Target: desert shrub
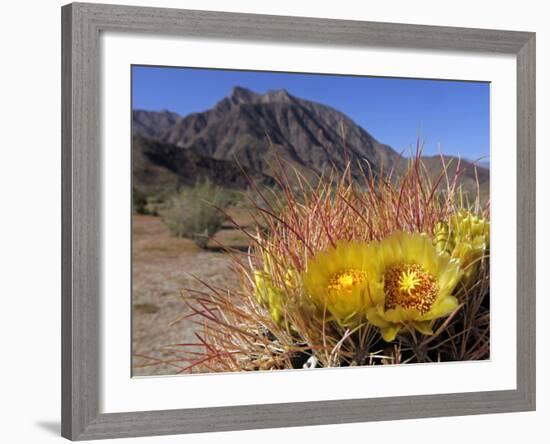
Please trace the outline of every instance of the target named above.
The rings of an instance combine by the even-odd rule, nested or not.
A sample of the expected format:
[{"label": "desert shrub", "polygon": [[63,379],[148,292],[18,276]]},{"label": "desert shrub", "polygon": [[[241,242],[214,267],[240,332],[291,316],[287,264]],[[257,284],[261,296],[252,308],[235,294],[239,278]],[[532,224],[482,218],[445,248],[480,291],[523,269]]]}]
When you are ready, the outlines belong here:
[{"label": "desert shrub", "polygon": [[223,211],[231,202],[231,197],[227,191],[208,182],[203,182],[191,187],[187,187],[183,189],[169,200],[168,208],[162,212],[162,219],[174,235],[191,239],[201,248],[205,248],[209,239],[217,233],[221,228],[225,217]]},{"label": "desert shrub", "polygon": [[138,214],[148,214],[147,205],[147,195],[138,189],[133,187],[132,194],[132,199],[133,211]]}]

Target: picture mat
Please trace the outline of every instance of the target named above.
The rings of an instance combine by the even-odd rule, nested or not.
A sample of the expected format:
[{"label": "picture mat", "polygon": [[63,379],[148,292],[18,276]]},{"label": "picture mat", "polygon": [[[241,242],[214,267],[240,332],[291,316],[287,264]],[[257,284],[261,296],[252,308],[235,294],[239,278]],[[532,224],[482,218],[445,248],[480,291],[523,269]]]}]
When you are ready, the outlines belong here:
[{"label": "picture mat", "polygon": [[[261,43],[104,33],[102,39],[101,103],[103,180],[102,208],[101,377],[101,408],[102,413],[255,404],[501,390],[516,389],[516,61],[514,56],[478,55],[429,51],[338,47]],[[491,357],[488,361],[304,370],[190,375],[131,378],[131,186],[131,109],[130,70],[132,64],[325,73],[487,81],[491,83]]]}]

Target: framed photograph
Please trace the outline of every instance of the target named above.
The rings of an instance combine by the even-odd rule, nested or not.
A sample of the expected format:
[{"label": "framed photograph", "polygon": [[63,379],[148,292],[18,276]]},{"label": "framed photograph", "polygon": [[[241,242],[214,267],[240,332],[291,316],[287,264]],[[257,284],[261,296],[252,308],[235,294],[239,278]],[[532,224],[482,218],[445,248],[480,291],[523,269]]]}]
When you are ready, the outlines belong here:
[{"label": "framed photograph", "polygon": [[76,3],[62,7],[62,154],[63,242],[62,347],[62,435],[75,440],[279,427],[535,410],[535,33]]}]

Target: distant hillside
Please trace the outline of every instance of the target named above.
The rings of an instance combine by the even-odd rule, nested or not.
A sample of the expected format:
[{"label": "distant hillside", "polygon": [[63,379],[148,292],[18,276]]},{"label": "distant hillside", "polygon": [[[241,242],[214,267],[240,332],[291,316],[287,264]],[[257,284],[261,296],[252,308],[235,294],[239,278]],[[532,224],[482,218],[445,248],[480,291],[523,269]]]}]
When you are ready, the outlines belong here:
[{"label": "distant hillside", "polygon": [[[310,180],[333,168],[342,171],[345,167],[345,154],[350,157],[353,177],[360,178],[361,171],[357,164],[369,165],[374,172],[391,167],[399,157],[397,152],[379,141],[341,112],[327,106],[292,96],[285,90],[270,91],[262,96],[242,87],[235,87],[230,95],[216,104],[212,109],[183,117],[167,110],[157,112],[138,110],[133,111],[134,155],[134,183],[143,188],[174,188],[180,185],[193,183],[197,178],[208,177],[218,183],[231,187],[241,188],[246,186],[246,180],[240,170],[239,165],[256,181],[267,184],[273,183],[278,157],[282,159],[288,167],[297,169]],[[431,174],[437,176],[441,170],[441,159],[427,157],[426,162]],[[473,167],[472,163],[462,162],[466,167],[465,187],[471,191]],[[488,169],[478,168],[480,181],[488,181]]]},{"label": "distant hillside", "polygon": [[206,179],[215,184],[238,189],[246,188],[248,184],[247,175],[255,182],[267,185],[274,185],[273,179],[249,168],[242,168],[233,161],[219,160],[196,152],[192,149],[182,149],[177,146],[148,139],[138,136],[134,136],[132,146],[133,155],[132,160],[133,181],[134,185],[143,190],[152,193],[159,193],[175,190],[184,185],[193,185],[198,182]]},{"label": "distant hillside", "polygon": [[[486,202],[489,198],[490,178],[490,173],[489,169],[467,161],[461,160],[455,157],[447,156],[443,156],[449,178],[452,180],[454,175],[458,168],[460,172],[460,183],[464,190],[471,196],[477,195],[477,185],[479,182],[480,194],[480,199],[482,203]],[[424,165],[430,176],[433,181],[437,181],[443,171],[442,160],[441,156],[424,156],[422,159]],[[447,185],[444,177],[441,183],[442,187]]]}]

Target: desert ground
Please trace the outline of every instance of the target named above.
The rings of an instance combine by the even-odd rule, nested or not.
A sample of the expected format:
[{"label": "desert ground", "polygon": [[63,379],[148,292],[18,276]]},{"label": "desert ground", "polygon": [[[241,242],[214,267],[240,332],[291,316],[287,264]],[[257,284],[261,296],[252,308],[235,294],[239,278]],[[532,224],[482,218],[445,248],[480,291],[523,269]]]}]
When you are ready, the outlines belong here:
[{"label": "desert ground", "polygon": [[[208,248],[201,249],[188,239],[174,237],[159,217],[134,214],[133,219],[133,242],[132,259],[133,263],[132,300],[133,376],[165,375],[176,374],[185,363],[159,363],[159,361],[171,361],[175,357],[168,350],[172,344],[196,343],[195,331],[200,331],[201,327],[187,320],[176,321],[186,314],[181,295],[186,289],[205,289],[196,277],[209,284],[229,287],[237,285],[238,280],[231,270],[231,258],[219,245],[243,250],[248,246],[247,238],[241,231],[232,229],[229,223],[209,242]],[[243,210],[233,209],[228,211],[241,225],[249,222],[247,213]]]}]

